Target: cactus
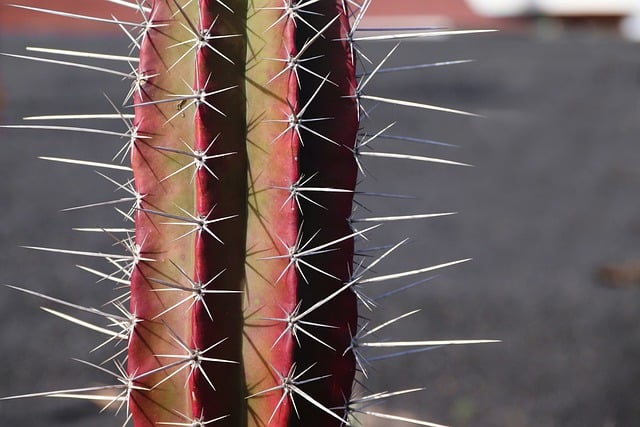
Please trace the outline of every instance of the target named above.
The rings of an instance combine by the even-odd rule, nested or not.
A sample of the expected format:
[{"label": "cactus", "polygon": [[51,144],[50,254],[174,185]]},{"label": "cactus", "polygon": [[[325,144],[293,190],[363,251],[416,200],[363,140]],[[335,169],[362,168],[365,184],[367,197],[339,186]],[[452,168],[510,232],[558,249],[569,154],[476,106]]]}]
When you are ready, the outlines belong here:
[{"label": "cactus", "polygon": [[[101,118],[121,118],[129,125],[125,133],[56,125],[9,125],[4,127],[111,133],[128,141],[115,157],[129,160],[134,180],[116,184],[131,194],[117,201],[133,203],[130,211],[118,210],[136,229],[95,229],[118,237],[128,254],[109,254],[34,247],[42,250],[103,257],[115,273],[84,269],[127,289],[111,303],[112,310],[80,307],[49,296],[18,288],[69,308],[101,316],[109,325],[94,325],[66,312],[48,309],[50,313],[103,334],[121,345],[105,365],[84,362],[114,376],[116,395],[105,395],[103,386],[30,394],[103,400],[106,406],[126,407],[126,419],[138,426],[336,426],[356,424],[360,414],[421,425],[436,424],[366,409],[374,402],[412,390],[358,396],[351,388],[365,377],[367,347],[418,348],[483,341],[375,341],[372,336],[388,325],[407,318],[412,311],[374,327],[363,324],[359,316],[377,303],[365,294],[369,284],[417,276],[465,261],[461,260],[388,275],[375,275],[374,268],[405,241],[372,252],[357,252],[355,246],[386,221],[428,218],[451,213],[357,218],[353,209],[361,158],[376,156],[457,165],[464,164],[442,159],[369,151],[369,144],[388,135],[389,126],[363,132],[368,104],[381,103],[469,115],[463,111],[368,95],[363,89],[394,51],[358,76],[356,69],[359,60],[368,65],[360,44],[372,40],[431,37],[470,31],[416,31],[358,36],[356,32],[371,0],[188,0],[112,1],[114,9],[131,7],[145,17],[141,25],[107,17],[98,20],[122,27],[139,55],[124,58],[132,67],[132,72],[98,68],[72,62],[17,55],[11,56],[97,70],[128,78],[132,85],[123,108]],[[108,55],[41,49],[45,53],[122,60]],[[108,169],[130,167],[54,157],[50,159]],[[74,19],[95,19],[69,13],[26,7],[35,12],[55,13]],[[82,116],[49,116],[40,120],[67,120]],[[420,64],[414,68],[444,64]]]}]

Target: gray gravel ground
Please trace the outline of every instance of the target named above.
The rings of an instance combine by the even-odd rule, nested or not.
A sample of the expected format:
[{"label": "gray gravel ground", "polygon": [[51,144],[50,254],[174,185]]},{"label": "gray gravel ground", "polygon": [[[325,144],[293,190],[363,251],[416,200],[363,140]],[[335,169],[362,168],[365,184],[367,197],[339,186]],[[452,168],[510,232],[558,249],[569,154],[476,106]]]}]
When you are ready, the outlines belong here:
[{"label": "gray gravel ground", "polygon": [[[377,364],[370,369],[373,390],[425,386],[426,391],[389,402],[389,410],[453,426],[564,427],[635,427],[640,423],[640,288],[612,289],[600,286],[593,273],[603,262],[640,258],[640,204],[636,198],[640,187],[640,47],[609,35],[575,32],[553,39],[527,35],[481,35],[435,42],[403,44],[393,64],[476,58],[476,63],[378,77],[370,93],[466,109],[489,117],[480,119],[381,106],[371,113],[372,131],[397,119],[394,133],[429,138],[458,145],[457,149],[389,141],[377,145],[380,151],[394,150],[448,158],[474,164],[474,168],[421,164],[400,160],[370,160],[364,189],[420,195],[417,200],[365,201],[382,214],[458,211],[458,216],[391,225],[376,234],[376,242],[392,243],[406,236],[413,239],[400,255],[380,268],[382,274],[468,257],[475,260],[449,270],[425,284],[386,300],[386,309],[371,315],[380,320],[420,307],[423,311],[393,331],[395,336],[414,339],[499,338],[502,344],[444,348]],[[70,231],[71,227],[121,224],[109,209],[59,213],[62,208],[114,197],[106,180],[81,167],[52,164],[35,158],[42,154],[108,161],[118,146],[111,138],[52,132],[1,130],[0,135],[0,283],[18,284],[88,305],[97,305],[115,295],[106,286],[72,266],[81,261],[72,257],[23,250],[19,244],[111,251],[109,239]],[[111,380],[69,358],[85,358],[96,337],[38,310],[41,301],[8,289],[0,290],[0,396],[97,384]],[[6,96],[2,122],[15,124],[22,115],[106,111],[109,107],[101,92],[122,100],[122,83],[118,78],[1,58],[0,81]],[[117,426],[110,415],[97,416],[93,405],[53,399],[0,402],[0,426]],[[36,40],[7,37],[0,40],[0,51],[18,53],[28,44],[121,52],[120,39]],[[382,57],[384,50],[374,47],[372,57]]]}]

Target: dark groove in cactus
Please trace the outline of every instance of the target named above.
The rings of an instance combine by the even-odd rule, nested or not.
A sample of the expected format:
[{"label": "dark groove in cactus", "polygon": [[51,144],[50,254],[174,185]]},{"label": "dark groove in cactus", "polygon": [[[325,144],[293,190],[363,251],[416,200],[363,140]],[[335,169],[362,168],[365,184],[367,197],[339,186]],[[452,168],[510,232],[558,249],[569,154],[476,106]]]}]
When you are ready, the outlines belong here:
[{"label": "dark groove in cactus", "polygon": [[[321,56],[314,64],[314,72],[329,79],[311,102],[320,79],[307,73],[301,75],[301,105],[311,105],[305,113],[310,117],[332,118],[322,121],[321,137],[306,131],[300,158],[301,175],[310,178],[309,184],[317,187],[340,189],[350,191],[319,193],[313,200],[324,208],[304,203],[302,235],[308,237],[320,231],[321,241],[333,241],[352,233],[348,220],[351,216],[353,198],[358,170],[353,152],[357,138],[359,122],[356,98],[355,62],[347,39],[350,29],[348,18],[343,14],[341,1],[315,3],[310,10],[318,15],[309,16],[309,23],[316,28],[323,28],[329,19],[340,16],[323,34],[324,38],[313,44],[305,54],[310,58]],[[300,337],[301,345],[297,347],[295,360],[299,367],[314,366],[309,375],[332,374],[327,379],[310,383],[306,391],[313,396],[322,396],[322,402],[328,408],[341,408],[349,400],[355,374],[355,360],[352,351],[345,351],[351,344],[351,337],[357,330],[357,300],[355,294],[351,291],[342,293],[330,303],[316,310],[305,320],[331,326],[324,328],[313,328],[316,339],[333,348],[331,349],[308,337]],[[309,284],[302,283],[299,296],[302,311],[336,291],[351,279],[355,241],[351,238],[332,246],[334,250],[314,256],[313,262],[333,277],[314,271],[305,271]],[[310,419],[317,426],[341,425],[335,418],[305,403],[298,418],[294,418],[294,426],[307,426]],[[299,50],[315,33],[307,26],[299,25],[296,37]]]}]

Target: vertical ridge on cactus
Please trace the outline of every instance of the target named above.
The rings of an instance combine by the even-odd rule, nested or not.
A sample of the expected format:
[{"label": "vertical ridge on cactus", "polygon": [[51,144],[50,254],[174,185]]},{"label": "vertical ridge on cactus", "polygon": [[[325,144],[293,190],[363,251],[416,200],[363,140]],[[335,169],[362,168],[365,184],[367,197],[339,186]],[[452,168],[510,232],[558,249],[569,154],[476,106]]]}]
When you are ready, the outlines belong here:
[{"label": "vertical ridge on cactus", "polygon": [[[122,119],[128,130],[119,132],[73,126],[7,125],[3,127],[107,134],[127,139],[115,158],[130,156],[130,166],[46,156],[46,160],[133,173],[133,180],[122,183],[104,176],[130,195],[121,199],[71,208],[76,209],[126,202],[134,204],[128,212],[117,207],[118,214],[135,223],[135,228],[79,228],[83,231],[123,234],[127,255],[36,247],[32,249],[103,258],[117,271],[108,274],[82,265],[84,271],[128,289],[111,303],[120,314],[80,306],[35,292],[25,292],[111,322],[105,327],[50,308],[48,313],[107,336],[107,340],[127,343],[107,360],[115,361],[116,371],[83,361],[117,379],[116,396],[102,396],[103,387],[79,388],[11,397],[55,396],[104,400],[107,406],[126,407],[126,419],[139,427],[224,425],[250,427],[336,426],[357,424],[356,414],[422,425],[436,424],[365,409],[374,401],[419,390],[413,389],[355,397],[352,390],[360,370],[366,377],[364,349],[369,347],[404,348],[389,357],[436,346],[484,342],[488,340],[412,341],[374,342],[372,334],[417,312],[411,311],[372,328],[359,324],[359,307],[373,308],[374,302],[363,290],[368,284],[419,275],[466,261],[462,260],[391,274],[372,276],[370,271],[407,240],[391,246],[370,261],[356,259],[355,242],[384,222],[423,219],[453,214],[449,212],[351,218],[362,156],[469,166],[463,163],[429,157],[367,151],[368,145],[378,137],[427,143],[432,141],[385,134],[392,124],[373,134],[360,133],[368,101],[467,115],[474,114],[449,108],[364,94],[365,86],[378,72],[403,71],[408,68],[381,68],[397,46],[371,71],[356,75],[357,63],[364,57],[359,42],[465,34],[473,31],[425,31],[358,37],[354,35],[371,0],[107,0],[114,5],[136,10],[145,17],[141,24],[22,6],[33,11],[120,26],[140,57],[43,48],[28,48],[39,53],[128,63],[131,72],[68,61],[19,55],[11,57],[85,69],[127,78],[133,83],[124,103],[130,102],[135,114],[113,113],[38,116],[27,120],[48,121],[96,119]],[[418,69],[466,61],[415,65]],[[362,230],[355,226],[362,221],[377,224]],[[400,197],[382,193],[368,195]]]}]

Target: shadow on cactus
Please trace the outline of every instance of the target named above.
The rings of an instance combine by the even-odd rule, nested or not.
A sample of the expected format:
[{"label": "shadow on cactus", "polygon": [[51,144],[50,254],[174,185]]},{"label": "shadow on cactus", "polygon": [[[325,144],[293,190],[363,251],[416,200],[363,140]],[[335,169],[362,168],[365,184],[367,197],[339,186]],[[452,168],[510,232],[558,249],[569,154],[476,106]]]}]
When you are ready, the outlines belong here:
[{"label": "shadow on cactus", "polygon": [[[130,196],[103,205],[132,204],[116,210],[134,227],[88,229],[116,237],[127,253],[110,254],[35,247],[41,250],[104,258],[111,271],[85,270],[126,290],[105,309],[82,307],[42,294],[17,288],[63,306],[63,311],[47,309],[51,314],[103,334],[108,342],[118,342],[117,353],[102,363],[84,362],[113,376],[114,385],[45,392],[7,398],[50,396],[104,401],[104,406],[119,408],[137,426],[333,426],[365,424],[368,416],[420,425],[437,425],[370,409],[389,397],[418,391],[414,389],[368,394],[352,389],[366,378],[369,348],[383,348],[393,357],[436,346],[489,341],[392,341],[375,339],[384,328],[415,314],[414,310],[377,325],[363,324],[362,313],[377,308],[378,300],[367,295],[370,285],[385,281],[419,280],[430,272],[465,261],[461,260],[387,275],[376,274],[374,269],[407,240],[388,246],[365,245],[376,228],[389,221],[420,220],[452,213],[434,213],[380,217],[355,217],[353,206],[362,196],[387,197],[394,195],[358,192],[355,184],[368,156],[467,166],[453,161],[370,150],[377,139],[406,139],[389,133],[390,124],[364,131],[369,109],[379,103],[459,114],[467,112],[367,94],[366,85],[379,73],[443,65],[447,63],[423,64],[396,69],[384,67],[395,48],[379,63],[372,63],[362,51],[368,43],[471,33],[475,31],[397,30],[395,34],[361,27],[370,0],[194,0],[112,1],[114,17],[122,7],[137,10],[141,24],[27,7],[35,13],[48,13],[120,26],[132,45],[130,57],[52,49],[31,49],[50,55],[114,61],[112,70],[78,62],[19,55],[11,56],[124,76],[132,85],[123,105],[106,114],[38,117],[42,123],[99,118],[121,120],[128,126],[122,133],[65,125],[10,125],[5,127],[111,134],[127,141],[115,157],[131,166],[58,158],[48,159],[105,170],[119,169],[133,172],[133,180],[113,182]],[[96,324],[85,321],[82,312],[103,318]]]}]

